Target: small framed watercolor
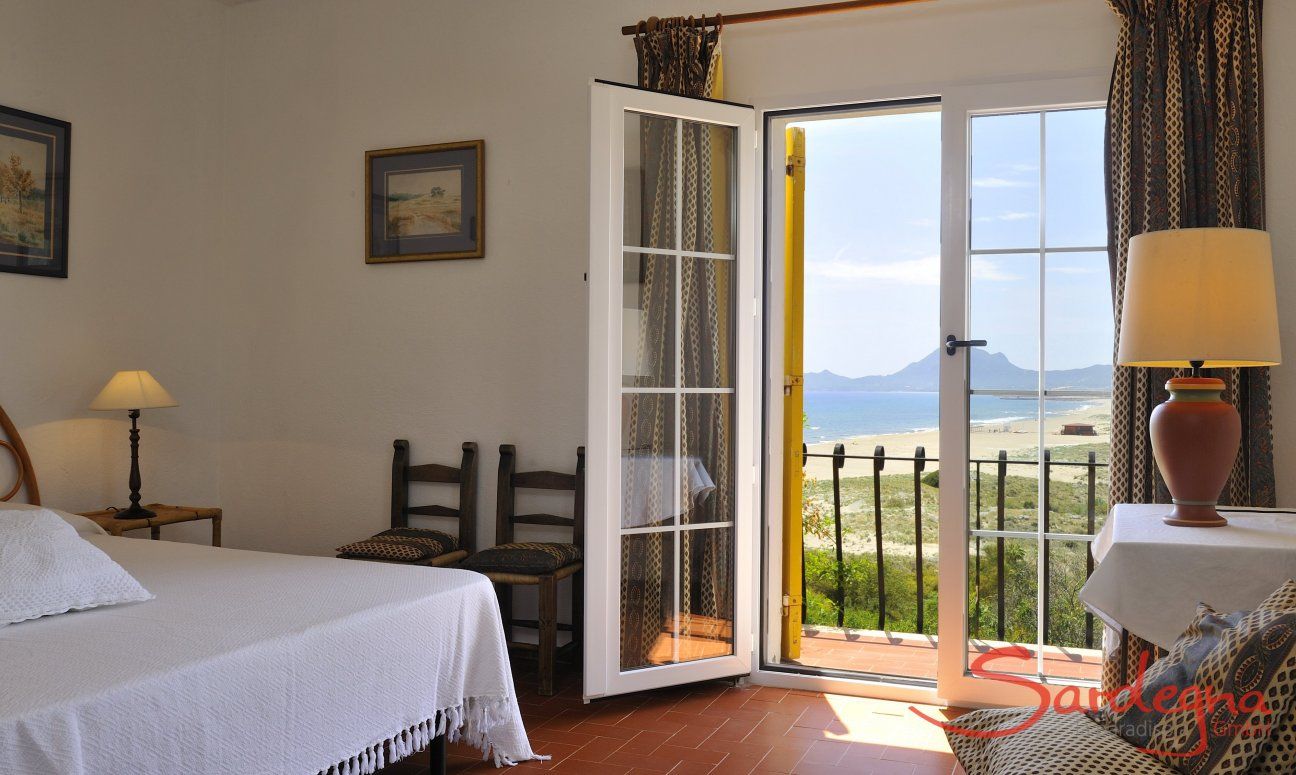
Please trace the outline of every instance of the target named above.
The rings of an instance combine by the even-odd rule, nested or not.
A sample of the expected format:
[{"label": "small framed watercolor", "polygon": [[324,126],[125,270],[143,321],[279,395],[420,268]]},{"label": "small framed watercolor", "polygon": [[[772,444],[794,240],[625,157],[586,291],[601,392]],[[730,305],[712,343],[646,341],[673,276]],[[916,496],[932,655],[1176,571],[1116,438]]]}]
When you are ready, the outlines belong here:
[{"label": "small framed watercolor", "polygon": [[68,276],[68,226],[70,146],[71,125],[67,122],[11,108],[0,106],[0,272],[6,272],[63,278]]},{"label": "small framed watercolor", "polygon": [[484,140],[470,141],[370,151],[366,153],[366,245],[366,264],[484,257]]}]

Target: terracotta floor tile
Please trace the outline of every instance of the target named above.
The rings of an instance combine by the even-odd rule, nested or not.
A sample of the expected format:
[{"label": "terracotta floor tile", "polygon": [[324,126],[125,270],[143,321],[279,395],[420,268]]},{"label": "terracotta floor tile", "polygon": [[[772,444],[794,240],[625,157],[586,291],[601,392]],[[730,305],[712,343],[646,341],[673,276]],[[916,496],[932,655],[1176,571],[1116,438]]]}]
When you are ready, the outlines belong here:
[{"label": "terracotta floor tile", "polygon": [[703,726],[686,726],[677,732],[667,741],[668,745],[692,748],[697,748],[715,733],[715,729]]},{"label": "terracotta floor tile", "polygon": [[592,762],[602,762],[609,756],[619,750],[627,743],[623,740],[609,737],[596,737],[590,742],[583,746],[568,758],[574,760]]},{"label": "terracotta floor tile", "polygon": [[616,725],[591,722],[582,722],[572,731],[563,734],[610,737],[625,740],[630,740],[638,734],[639,730],[624,727]]},{"label": "terracotta floor tile", "polygon": [[604,763],[619,765],[652,771],[656,773],[667,773],[680,761],[675,759],[663,759],[655,754],[644,754],[629,752],[623,748],[608,756]]},{"label": "terracotta floor tile", "polygon": [[665,760],[688,761],[712,764],[718,764],[727,755],[723,752],[676,746],[664,743],[653,755]]},{"label": "terracotta floor tile", "polygon": [[[535,692],[534,665],[523,666],[514,676],[529,736],[537,753],[552,755],[552,760],[521,763],[518,769],[556,775],[955,775],[959,772],[940,729],[914,715],[906,704],[793,690],[714,683],[649,692],[583,703],[578,674],[560,671],[557,696],[539,697]],[[475,749],[457,743],[449,748],[447,775],[485,775],[494,769]],[[896,648],[886,637],[840,636],[833,643],[845,659],[865,648]],[[422,752],[383,770],[380,775],[427,775],[428,757]],[[960,709],[918,706],[936,719],[957,718]],[[872,665],[900,664],[884,655],[874,655]]]},{"label": "terracotta floor tile", "polygon": [[620,753],[632,754],[640,756],[649,755],[668,740],[675,733],[646,730],[648,731],[640,731],[620,749]]},{"label": "terracotta floor tile", "polygon": [[814,741],[800,761],[804,764],[816,764],[835,765],[839,762],[850,747],[850,743],[837,741]]},{"label": "terracotta floor tile", "polygon": [[749,775],[759,764],[762,757],[746,757],[730,754],[712,771],[716,775]]}]

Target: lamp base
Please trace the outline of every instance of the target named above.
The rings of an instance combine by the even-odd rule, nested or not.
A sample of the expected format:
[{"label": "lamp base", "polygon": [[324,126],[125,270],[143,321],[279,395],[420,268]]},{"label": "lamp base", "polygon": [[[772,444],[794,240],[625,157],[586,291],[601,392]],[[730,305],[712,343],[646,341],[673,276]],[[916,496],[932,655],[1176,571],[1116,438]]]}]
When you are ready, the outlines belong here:
[{"label": "lamp base", "polygon": [[1228,522],[1217,513],[1216,506],[1238,452],[1241,436],[1240,418],[1236,409],[1221,399],[1224,383],[1214,378],[1187,377],[1171,379],[1165,384],[1171,398],[1153,410],[1150,420],[1150,439],[1155,459],[1174,504],[1171,511],[1164,519],[1167,524],[1188,527],[1220,527]]},{"label": "lamp base", "polygon": [[133,504],[132,506],[126,509],[115,512],[113,516],[116,519],[128,520],[129,519],[150,519],[156,517],[156,513],[137,504]]},{"label": "lamp base", "polygon": [[1185,504],[1175,503],[1170,513],[1162,519],[1166,524],[1175,526],[1198,527],[1220,527],[1228,524],[1227,520],[1218,513],[1215,504]]}]

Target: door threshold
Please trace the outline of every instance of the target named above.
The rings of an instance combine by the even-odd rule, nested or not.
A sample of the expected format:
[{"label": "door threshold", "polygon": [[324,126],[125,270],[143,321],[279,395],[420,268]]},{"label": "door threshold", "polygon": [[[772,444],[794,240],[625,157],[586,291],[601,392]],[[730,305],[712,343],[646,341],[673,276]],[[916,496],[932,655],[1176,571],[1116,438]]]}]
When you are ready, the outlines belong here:
[{"label": "door threshold", "polygon": [[750,682],[757,685],[891,701],[936,705],[940,704],[934,681],[836,671],[787,665],[767,665],[751,673]]}]

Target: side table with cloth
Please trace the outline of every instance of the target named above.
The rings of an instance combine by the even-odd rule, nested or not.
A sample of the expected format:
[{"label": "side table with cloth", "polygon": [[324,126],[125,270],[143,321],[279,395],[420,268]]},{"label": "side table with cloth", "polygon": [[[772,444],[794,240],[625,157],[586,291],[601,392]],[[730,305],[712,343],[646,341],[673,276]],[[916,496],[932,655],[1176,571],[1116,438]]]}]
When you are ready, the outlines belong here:
[{"label": "side table with cloth", "polygon": [[1115,506],[1091,547],[1097,566],[1080,593],[1081,602],[1104,623],[1104,649],[1103,689],[1109,692],[1134,681],[1142,652],[1151,652],[1149,663],[1170,647],[1193,618],[1197,602],[1206,602],[1221,612],[1252,609],[1284,582],[1296,576],[1296,509],[1221,508],[1219,512],[1229,520],[1228,526],[1213,528],[1175,527],[1161,521],[1169,506],[1162,504],[1122,504]]}]

